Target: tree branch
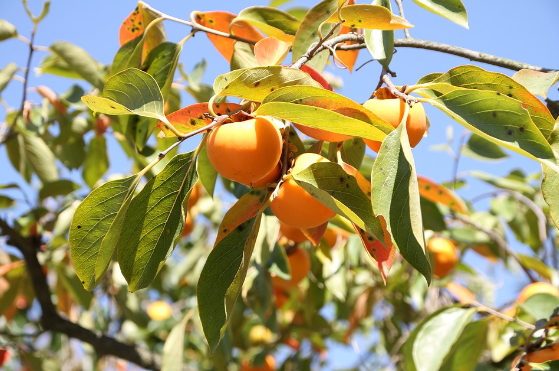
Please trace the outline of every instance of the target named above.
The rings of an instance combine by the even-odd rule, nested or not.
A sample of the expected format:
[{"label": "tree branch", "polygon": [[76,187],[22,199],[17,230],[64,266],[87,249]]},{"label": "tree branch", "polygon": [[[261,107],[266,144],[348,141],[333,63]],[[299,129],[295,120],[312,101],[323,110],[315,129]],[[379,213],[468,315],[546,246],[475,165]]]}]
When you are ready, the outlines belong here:
[{"label": "tree branch", "polygon": [[[72,338],[78,339],[93,346],[100,355],[112,355],[126,360],[147,369],[160,370],[162,362],[160,356],[140,347],[125,344],[105,335],[95,333],[63,318],[58,314],[52,302],[50,290],[47,284],[46,277],[36,255],[40,244],[39,240],[24,237],[15,230],[4,220],[0,218],[1,235],[9,237],[9,244],[14,246],[20,250],[26,262],[27,269],[32,282],[35,293],[42,310],[41,322],[45,330],[49,330],[62,333]],[[184,366],[183,371],[193,371],[190,367]]]}]

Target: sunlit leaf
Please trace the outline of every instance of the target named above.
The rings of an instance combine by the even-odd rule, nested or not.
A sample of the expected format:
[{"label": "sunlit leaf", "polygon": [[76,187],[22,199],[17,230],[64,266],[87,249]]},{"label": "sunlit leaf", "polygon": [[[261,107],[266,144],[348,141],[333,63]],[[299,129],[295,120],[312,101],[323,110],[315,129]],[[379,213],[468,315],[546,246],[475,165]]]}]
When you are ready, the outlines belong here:
[{"label": "sunlit leaf", "polygon": [[343,96],[327,90],[310,86],[301,87],[297,86],[279,89],[268,95],[257,110],[257,114],[268,115],[294,122],[301,125],[347,135],[382,141],[387,134],[393,130],[392,126],[377,117],[373,113],[357,103]]},{"label": "sunlit leaf", "polygon": [[75,71],[61,58],[55,54],[49,54],[42,60],[37,68],[35,68],[35,72],[38,76],[46,73],[69,78],[78,79],[82,78],[80,74]]},{"label": "sunlit leaf", "polygon": [[[549,213],[552,220],[556,227],[559,228],[559,192],[556,191],[559,189],[559,173],[548,166],[542,165],[542,169],[543,177],[541,185],[541,189],[544,199],[549,206]],[[550,138],[550,143],[553,149],[557,153],[559,153],[559,125],[556,126]]]},{"label": "sunlit leaf", "polygon": [[129,284],[130,292],[149,286],[174,248],[176,241],[180,236],[185,223],[185,213],[182,206],[185,199],[197,180],[194,152],[176,155],[158,175],[150,180],[142,190],[132,201],[125,218],[118,247],[118,259],[122,273]]},{"label": "sunlit leaf", "polygon": [[49,183],[45,183],[39,192],[39,199],[43,200],[48,197],[64,196],[69,194],[80,188],[80,186],[72,181],[65,179],[58,180]]},{"label": "sunlit leaf", "polygon": [[161,371],[180,371],[183,367],[186,325],[190,317],[190,312],[178,323],[172,328],[167,338],[163,347]]},{"label": "sunlit leaf", "polygon": [[464,329],[458,340],[454,344],[443,364],[439,371],[473,371],[478,364],[481,356],[486,347],[487,337],[491,322],[487,319],[470,322]]},{"label": "sunlit leaf", "polygon": [[[388,68],[394,53],[394,30],[365,30],[364,33],[365,44],[372,57],[378,61],[383,67]],[[390,0],[374,0],[372,5],[382,6],[391,11]]]},{"label": "sunlit leaf", "polygon": [[[201,25],[209,28],[229,34],[232,21],[236,18],[236,15],[225,11],[213,11],[211,12],[196,12],[195,17],[196,22]],[[233,48],[235,40],[227,37],[206,33],[207,36],[222,56],[224,56],[229,63],[233,54]],[[239,21],[234,24],[230,32],[239,37],[256,42],[262,39],[263,37],[253,26],[248,23],[243,21]]]},{"label": "sunlit leaf", "polygon": [[182,43],[177,44],[169,42],[162,42],[150,51],[143,64],[142,69],[149,74],[154,77],[159,87],[164,98],[167,96],[174,78],[179,56],[182,50]]},{"label": "sunlit leaf", "polygon": [[82,175],[84,180],[89,187],[93,188],[97,181],[105,174],[109,167],[109,159],[107,149],[106,140],[104,136],[95,136],[89,142],[83,167],[83,171]]},{"label": "sunlit leaf", "polygon": [[218,174],[217,172],[210,162],[207,154],[206,145],[201,150],[198,157],[197,166],[198,176],[207,193],[212,197],[213,197],[216,182]]},{"label": "sunlit leaf", "polygon": [[402,130],[403,125],[401,125],[387,136],[382,145],[373,167],[372,184],[372,202],[375,215],[383,217],[386,222],[388,231],[392,237],[392,242],[407,261],[425,277],[428,283],[431,281],[431,268],[428,261],[424,238],[418,184],[413,157],[410,148],[406,130]]},{"label": "sunlit leaf", "polygon": [[447,188],[423,176],[419,175],[418,174],[417,179],[420,195],[425,198],[433,202],[442,204],[449,207],[452,210],[464,214],[468,214],[467,208],[463,200],[457,195]]},{"label": "sunlit leaf", "polygon": [[496,144],[476,134],[472,134],[468,140],[468,141],[462,150],[462,153],[467,156],[484,161],[493,160],[500,160],[508,157],[508,155]]},{"label": "sunlit leaf", "polygon": [[122,23],[119,32],[119,42],[121,46],[125,45],[128,42],[137,38],[142,35],[145,29],[145,25],[142,18],[142,14],[137,6],[128,16]]},{"label": "sunlit leaf", "polygon": [[12,63],[7,64],[0,72],[0,93],[4,90],[15,74],[17,72],[18,68],[16,64],[12,62]]},{"label": "sunlit leaf", "polygon": [[[342,24],[351,28],[373,29],[382,30],[395,30],[411,28],[414,26],[407,21],[407,20],[399,16],[394,15],[390,10],[382,6],[375,5],[356,4],[358,5],[349,5],[342,8],[340,12],[341,18],[346,21]],[[336,12],[329,17],[327,22],[331,23],[335,23],[339,22],[338,12]]]},{"label": "sunlit leaf", "polygon": [[265,35],[275,37],[281,41],[292,42],[300,24],[299,20],[291,15],[275,8],[262,6],[254,6],[242,10],[236,18],[231,22],[232,26],[231,33],[236,35],[234,25],[241,20],[251,24],[261,30]]},{"label": "sunlit leaf", "polygon": [[262,66],[266,66],[277,65],[281,64],[286,57],[291,47],[291,43],[289,42],[282,41],[274,37],[268,37],[263,39],[256,43],[254,47],[254,54],[259,65]]},{"label": "sunlit leaf", "polygon": [[3,19],[0,19],[0,41],[3,41],[10,38],[17,36],[17,30],[15,26],[9,22]]},{"label": "sunlit leaf", "polygon": [[548,90],[559,81],[559,71],[549,72],[542,72],[530,70],[523,69],[515,73],[512,77],[512,79],[521,84],[533,94],[541,96],[546,99]]},{"label": "sunlit leaf", "polygon": [[99,63],[92,58],[85,50],[73,44],[63,41],[59,41],[52,44],[50,48],[53,52],[67,64],[70,68],[95,87],[102,90],[104,85],[104,80],[99,67]]},{"label": "sunlit leaf", "polygon": [[559,298],[553,295],[545,293],[538,293],[531,296],[522,304],[520,304],[521,308],[537,320],[550,318],[556,308],[559,307]]},{"label": "sunlit leaf", "polygon": [[461,0],[412,0],[417,4],[423,8],[436,14],[448,19],[457,24],[466,28],[468,28],[468,19],[466,10]]},{"label": "sunlit leaf", "polygon": [[25,151],[25,155],[32,169],[42,182],[46,183],[58,180],[58,170],[56,166],[55,157],[50,148],[41,137],[33,135],[21,135],[23,138],[23,147]]},{"label": "sunlit leaf", "polygon": [[231,60],[230,66],[231,71],[248,68],[258,67],[259,65],[255,56],[252,46],[246,43],[237,41],[234,44],[234,51]]}]

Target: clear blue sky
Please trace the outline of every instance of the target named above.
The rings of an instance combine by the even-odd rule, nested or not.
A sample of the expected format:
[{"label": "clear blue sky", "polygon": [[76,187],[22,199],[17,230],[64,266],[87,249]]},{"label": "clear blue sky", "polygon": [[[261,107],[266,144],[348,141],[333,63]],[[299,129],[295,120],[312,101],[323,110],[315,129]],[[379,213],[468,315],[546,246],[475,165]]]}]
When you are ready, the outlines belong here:
[{"label": "clear blue sky", "polygon": [[[410,0],[404,0],[406,18],[416,27],[410,30],[412,37],[452,44],[532,64],[559,69],[559,51],[556,45],[556,37],[559,33],[559,0],[495,0],[491,1],[463,0],[469,15],[469,30],[424,10]],[[135,1],[128,0],[96,1],[52,0],[50,15],[39,25],[35,44],[46,46],[57,40],[65,40],[83,47],[96,59],[105,64],[110,63],[119,47],[118,30],[122,21],[136,5]],[[447,127],[453,126],[456,139],[464,129],[434,108],[426,107],[431,125],[430,134],[413,150],[418,173],[440,182],[451,178],[452,160],[447,154],[430,150],[430,146],[445,142]],[[466,59],[425,50],[399,48],[390,67],[399,75],[394,81],[397,85],[414,84],[420,77],[433,72],[443,72],[458,65],[472,63]],[[171,1],[147,1],[151,6],[176,17],[188,19],[191,11],[226,10],[236,13],[252,5],[267,5],[267,0],[241,0]],[[214,49],[204,34],[200,34],[186,43],[180,59],[188,71],[203,58],[209,63],[203,80],[210,84],[217,75],[228,71],[229,65]],[[351,75],[345,71],[327,67],[327,71],[343,77],[345,86],[339,92],[359,102],[365,102],[377,83],[381,67],[376,63],[371,63]],[[520,168],[527,173],[540,172],[540,166],[535,162],[511,153],[509,160],[493,163],[484,163],[464,157],[460,165],[460,172],[476,169],[499,175],[508,174],[512,169]],[[0,5],[0,17],[14,24],[22,35],[28,37],[32,26],[18,0],[1,0]],[[27,56],[27,46],[16,39],[0,43],[0,68],[12,61],[24,67]],[[47,85],[60,94],[76,81],[48,75],[39,76],[31,72],[29,86]],[[4,148],[0,148],[0,182],[25,183],[9,163]],[[124,156],[114,141],[109,141],[111,160],[111,172],[127,171]],[[14,80],[1,95],[12,107],[20,105],[22,83]],[[165,22],[169,40],[177,42],[189,32],[188,27],[170,22]],[[491,188],[469,177],[469,187],[459,191],[460,195],[468,199]],[[515,296],[516,289],[526,284],[522,276],[515,286],[497,292],[497,302],[501,303]],[[485,274],[490,271],[486,261],[472,257],[467,260]],[[478,63],[482,68],[511,75],[513,71]],[[314,1],[296,0],[281,7],[313,5]],[[41,7],[41,1],[29,0],[30,7],[37,14]],[[361,50],[357,66],[371,58],[366,51]],[[46,53],[39,50],[35,55],[32,65],[36,66]],[[60,176],[81,180],[80,174],[65,171]],[[559,99],[558,87],[553,87],[549,94],[551,99]],[[512,278],[501,274],[492,277],[502,282]],[[191,149],[197,139],[193,139],[182,148],[186,150]],[[40,97],[31,91],[28,98],[40,102]],[[192,102],[189,98],[184,97],[183,106]],[[403,37],[403,32],[397,31],[397,37]],[[0,117],[4,117],[3,108],[0,108]],[[29,195],[34,192],[27,188]]]}]

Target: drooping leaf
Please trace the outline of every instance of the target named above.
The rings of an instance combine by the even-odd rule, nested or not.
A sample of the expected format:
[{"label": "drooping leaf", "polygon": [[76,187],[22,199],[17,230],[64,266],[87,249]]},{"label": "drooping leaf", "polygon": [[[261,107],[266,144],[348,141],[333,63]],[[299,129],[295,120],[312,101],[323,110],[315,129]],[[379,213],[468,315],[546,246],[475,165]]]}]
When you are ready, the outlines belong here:
[{"label": "drooping leaf", "polygon": [[462,150],[462,153],[467,156],[484,161],[493,160],[499,160],[509,157],[499,146],[492,142],[476,134],[472,134],[468,140],[468,141]]},{"label": "drooping leaf", "polygon": [[420,195],[425,198],[433,202],[442,204],[459,213],[468,214],[467,208],[463,200],[453,192],[447,188],[423,176],[419,175],[418,174],[417,179]]},{"label": "drooping leaf", "polygon": [[315,81],[306,73],[298,69],[290,68],[279,66],[269,66],[267,67],[260,67],[237,70],[217,77],[214,83],[214,90],[217,95],[228,96],[233,96],[260,102],[271,93],[283,87],[298,85],[307,85],[320,88],[322,86]]},{"label": "drooping leaf", "polygon": [[542,72],[530,70],[523,69],[515,73],[512,77],[512,79],[521,84],[531,93],[535,95],[539,95],[546,99],[548,90],[559,81],[559,71],[549,72]]},{"label": "drooping leaf", "polygon": [[277,65],[281,64],[286,57],[291,47],[291,43],[283,41],[275,37],[268,37],[259,41],[258,41],[254,47],[254,54],[259,65],[262,66],[268,66]]},{"label": "drooping leaf", "polygon": [[18,68],[16,64],[12,62],[12,63],[7,64],[0,72],[0,93],[4,90],[15,74],[17,72]]},{"label": "drooping leaf", "polygon": [[182,370],[184,357],[186,325],[191,316],[189,312],[182,320],[173,327],[167,338],[163,347],[162,362],[161,371],[178,371]]},{"label": "drooping leaf", "polygon": [[483,351],[485,350],[487,339],[487,334],[489,330],[490,321],[486,319],[484,320],[479,320],[468,324],[464,329],[462,333],[453,346],[439,371],[473,371],[478,364]]},{"label": "drooping leaf", "polygon": [[[236,22],[231,29],[231,23],[236,17],[236,15],[225,11],[213,11],[211,12],[196,12],[195,17],[196,22],[201,25],[209,28],[229,34],[230,32],[239,37],[256,42],[262,39],[263,37],[253,26],[243,21]],[[207,36],[222,56],[224,56],[229,63],[233,54],[233,48],[235,40],[222,36],[206,33]]]},{"label": "drooping leaf", "polygon": [[82,101],[94,112],[103,113],[111,115],[128,115],[135,114],[150,118],[154,118],[165,121],[163,97],[155,79],[150,75],[140,70],[133,68],[129,68],[111,77],[106,83],[102,96],[97,96],[89,95],[82,97]]},{"label": "drooping leaf", "polygon": [[55,54],[49,54],[41,61],[39,65],[35,70],[36,74],[39,75],[46,73],[69,78],[78,79],[82,78],[80,74],[75,71],[61,58]]},{"label": "drooping leaf", "polygon": [[[383,67],[388,68],[394,53],[394,30],[367,30],[364,31],[364,37],[366,46],[372,57],[378,61]],[[390,0],[374,0],[373,5],[385,7],[387,10],[391,11]]]},{"label": "drooping leaf", "polygon": [[[323,22],[327,20],[331,14],[335,14],[340,6],[344,3],[344,0],[323,0],[310,9],[306,14],[296,34],[293,42],[292,57],[293,64],[300,59],[310,48],[314,44],[320,40],[317,30]],[[314,56],[314,58],[307,63],[319,72],[323,71],[328,61],[329,53],[326,49]],[[326,35],[332,28],[333,24],[326,24],[321,28],[322,35]],[[335,31],[333,36],[337,36],[339,29]]]},{"label": "drooping leaf", "polygon": [[64,196],[69,194],[80,188],[80,186],[72,181],[67,179],[63,179],[48,183],[45,183],[39,192],[39,199],[43,200],[48,197]]},{"label": "drooping leaf", "polygon": [[[199,129],[210,124],[213,120],[205,115],[209,112],[208,107],[208,103],[198,103],[186,107],[167,115],[167,120],[182,134],[186,134]],[[224,115],[234,111],[240,107],[240,105],[233,103],[214,103],[213,108],[216,114]],[[166,137],[174,137],[175,135],[164,126],[163,122],[158,122],[156,127],[160,128]]]},{"label": "drooping leaf", "polygon": [[9,22],[3,19],[0,19],[0,41],[3,41],[10,38],[15,37],[18,35],[17,30],[15,26]]},{"label": "drooping leaf", "polygon": [[54,42],[49,48],[70,67],[74,71],[78,74],[85,80],[90,83],[95,87],[99,89],[103,89],[104,81],[98,62],[93,59],[85,50],[73,44],[62,41]]},{"label": "drooping leaf", "polygon": [[254,54],[253,48],[249,44],[242,42],[236,41],[234,44],[234,51],[232,56],[230,65],[231,71],[248,68],[258,67],[259,65]]},{"label": "drooping leaf", "polygon": [[213,197],[216,182],[218,174],[217,172],[210,162],[207,154],[206,145],[201,150],[198,157],[197,166],[198,176],[207,193],[212,197]]},{"label": "drooping leaf", "polygon": [[185,199],[197,180],[197,174],[195,168],[195,155],[193,151],[175,156],[158,175],[151,179],[142,190],[132,201],[124,221],[121,236],[118,247],[118,259],[122,273],[129,284],[130,292],[149,286],[174,248],[176,241],[180,236],[185,223],[185,213],[182,206]]},{"label": "drooping leaf", "polygon": [[412,332],[404,345],[404,359],[406,370],[413,371],[438,371],[452,348],[453,344],[457,342],[466,327],[471,321],[476,312],[474,308],[466,309],[454,307],[446,307],[430,315],[421,322]]},{"label": "drooping leaf", "polygon": [[522,193],[530,194],[534,194],[534,188],[528,184],[526,181],[518,179],[514,179],[510,177],[501,177],[491,174],[480,171],[473,170],[468,173],[476,178],[495,186],[501,188],[508,189]]},{"label": "drooping leaf", "polygon": [[386,222],[388,231],[392,237],[392,242],[407,261],[425,277],[428,283],[431,281],[431,270],[426,251],[423,230],[418,183],[413,159],[406,130],[402,130],[402,124],[385,138],[374,164],[372,178],[372,202],[375,215],[383,217]]},{"label": "drooping leaf", "polygon": [[461,0],[412,0],[417,4],[423,8],[436,14],[448,19],[457,24],[463,27],[468,28],[468,19],[466,10]]},{"label": "drooping leaf", "polygon": [[382,141],[388,132],[392,131],[393,127],[370,111],[357,103],[343,96],[327,90],[310,86],[293,86],[279,89],[268,95],[256,112],[261,115],[268,115],[294,122],[301,125],[347,135]]},{"label": "drooping leaf", "polygon": [[[503,74],[487,71],[479,67],[471,65],[467,65],[454,68],[436,78],[432,83],[445,83],[457,87],[477,90],[497,92],[498,99],[503,95],[516,100],[521,104],[521,108],[527,110],[533,122],[540,130],[545,138],[549,138],[554,125],[554,120],[545,104],[538,99],[526,88],[508,76]],[[509,103],[503,110],[512,109]],[[515,112],[519,110],[519,108],[514,107]],[[440,91],[444,94],[448,91]]]},{"label": "drooping leaf", "polygon": [[[399,16],[394,15],[391,11],[383,6],[375,5],[358,4],[341,7],[340,15],[344,21],[343,25],[353,28],[373,29],[382,30],[395,30],[411,28],[414,26],[407,21],[407,20]],[[329,17],[327,22],[331,23],[335,23],[339,22],[338,12],[336,12]]]},{"label": "drooping leaf", "polygon": [[295,17],[276,8],[263,6],[252,6],[241,11],[237,17],[231,22],[231,33],[235,35],[234,25],[240,21],[244,21],[260,29],[265,35],[274,37],[285,42],[292,42],[301,22]]},{"label": "drooping leaf", "polygon": [[82,176],[86,183],[91,188],[93,188],[97,181],[105,174],[109,167],[109,157],[108,157],[106,141],[105,137],[101,135],[102,136],[96,136],[91,139],[89,143],[83,168]]},{"label": "drooping leaf", "polygon": [[115,250],[122,231],[123,222],[136,188],[141,178],[136,174],[129,177],[108,182],[92,191],[88,196],[78,207],[75,213],[70,230],[69,240],[71,257],[77,274],[86,290],[91,291],[95,288],[102,278],[108,267]]},{"label": "drooping leaf", "polygon": [[32,169],[42,182],[46,183],[58,180],[58,170],[56,166],[55,157],[53,153],[49,147],[41,137],[30,134],[28,135],[22,133],[23,141],[23,146],[25,153],[25,155]]}]

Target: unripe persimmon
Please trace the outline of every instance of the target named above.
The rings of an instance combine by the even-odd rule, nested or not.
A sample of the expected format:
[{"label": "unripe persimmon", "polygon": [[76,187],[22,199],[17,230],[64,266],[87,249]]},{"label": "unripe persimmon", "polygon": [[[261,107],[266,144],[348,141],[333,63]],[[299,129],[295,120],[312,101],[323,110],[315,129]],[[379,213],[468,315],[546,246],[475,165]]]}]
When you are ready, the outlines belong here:
[{"label": "unripe persimmon", "polygon": [[258,117],[245,121],[222,125],[212,130],[208,137],[206,146],[209,160],[216,171],[226,178],[250,186],[270,174],[277,165],[280,159],[282,150],[282,136],[277,126],[265,117]]},{"label": "unripe persimmon", "polygon": [[166,319],[170,317],[172,313],[172,309],[170,305],[163,301],[155,301],[148,306],[147,311],[148,316],[153,320],[157,321],[161,321]]},{"label": "unripe persimmon", "polygon": [[309,253],[304,249],[296,247],[288,256],[288,262],[290,269],[291,275],[291,279],[287,280],[282,279],[276,276],[272,276],[272,286],[279,288],[291,288],[296,286],[306,277],[309,272],[311,268],[311,263]]},{"label": "unripe persimmon", "polygon": [[549,283],[545,282],[536,282],[528,285],[521,291],[517,299],[518,304],[523,304],[528,298],[534,295],[543,293],[548,294],[559,297],[559,289]]},{"label": "unripe persimmon", "polygon": [[[292,179],[287,179],[279,188],[277,197],[271,202],[270,207],[274,214],[279,220],[288,225],[297,228],[306,229],[316,227],[326,222],[330,219],[335,216],[335,212],[321,203],[300,186]],[[323,162],[327,162],[327,159],[317,154],[309,153],[305,153],[296,158],[292,171],[297,171],[305,168],[314,163]]]},{"label": "unripe persimmon", "polygon": [[302,231],[301,229],[292,227],[280,221],[280,231],[281,235],[292,241],[296,243],[301,243],[307,241],[308,239]]},{"label": "unripe persimmon", "polygon": [[[543,363],[548,361],[552,361],[559,360],[559,344],[553,344],[552,346],[540,349],[529,353],[524,357],[524,361],[528,363]],[[511,371],[514,371],[517,364],[521,356],[522,355],[518,355],[514,360],[512,364]],[[527,371],[532,370],[532,367],[528,365],[521,366],[521,371]]]},{"label": "unripe persimmon", "polygon": [[[398,127],[404,115],[406,103],[400,99],[370,99],[362,105],[371,111],[380,118],[391,124],[394,128]],[[406,122],[406,126],[409,142],[412,148],[416,146],[421,140],[427,128],[427,117],[422,103],[415,103],[410,109]],[[380,149],[382,142],[365,139],[367,146],[377,153]]]},{"label": "unripe persimmon", "polygon": [[186,216],[185,223],[183,230],[181,234],[181,237],[185,237],[189,235],[192,231],[194,227],[194,221],[192,217],[191,212],[189,211]]},{"label": "unripe persimmon", "polygon": [[275,371],[276,369],[276,363],[274,357],[271,355],[266,355],[266,356],[262,365],[258,366],[254,365],[251,365],[248,359],[243,359],[241,363],[241,371]]},{"label": "unripe persimmon", "polygon": [[432,253],[434,266],[433,271],[434,276],[438,278],[443,278],[449,274],[455,267],[458,263],[458,253],[454,244],[450,239],[436,237],[431,239],[430,239],[427,245],[428,250]]}]

